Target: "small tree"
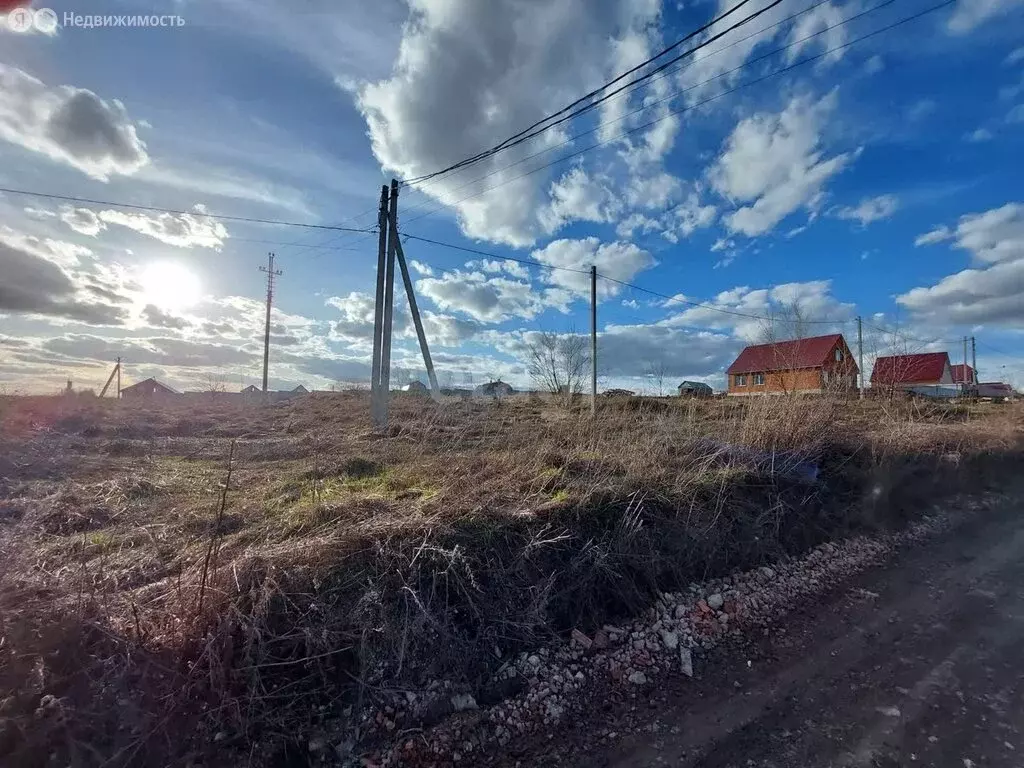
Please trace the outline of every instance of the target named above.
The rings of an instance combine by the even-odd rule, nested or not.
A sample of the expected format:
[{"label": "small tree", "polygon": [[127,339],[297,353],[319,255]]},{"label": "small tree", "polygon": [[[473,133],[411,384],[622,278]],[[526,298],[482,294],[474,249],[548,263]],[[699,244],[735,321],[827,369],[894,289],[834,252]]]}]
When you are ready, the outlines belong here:
[{"label": "small tree", "polygon": [[[761,323],[760,343],[772,345],[772,362],[779,375],[779,380],[783,393],[790,394],[796,391],[798,384],[797,368],[803,340],[807,337],[808,320],[806,311],[800,301],[796,300],[781,304],[778,310],[772,310],[767,318]],[[796,342],[785,347],[778,346],[782,342]]]},{"label": "small tree", "polygon": [[565,396],[567,400],[583,391],[589,360],[587,349],[587,340],[573,332],[563,335],[551,332],[540,332],[533,340],[526,343],[526,362],[528,372],[538,389]]},{"label": "small tree", "polygon": [[646,375],[652,382],[657,391],[657,395],[660,397],[664,396],[664,382],[667,375],[667,369],[664,360],[661,359],[656,362],[649,362],[647,366]]}]

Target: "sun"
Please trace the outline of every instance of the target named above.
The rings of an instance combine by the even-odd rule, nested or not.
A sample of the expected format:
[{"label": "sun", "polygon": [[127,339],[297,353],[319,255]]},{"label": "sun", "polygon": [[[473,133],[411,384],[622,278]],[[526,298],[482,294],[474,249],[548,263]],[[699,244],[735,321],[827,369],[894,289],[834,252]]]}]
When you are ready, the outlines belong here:
[{"label": "sun", "polygon": [[152,304],[165,311],[180,311],[189,308],[197,303],[201,297],[201,283],[195,274],[177,262],[155,262],[144,269],[140,277],[142,288],[142,300],[147,304]]}]

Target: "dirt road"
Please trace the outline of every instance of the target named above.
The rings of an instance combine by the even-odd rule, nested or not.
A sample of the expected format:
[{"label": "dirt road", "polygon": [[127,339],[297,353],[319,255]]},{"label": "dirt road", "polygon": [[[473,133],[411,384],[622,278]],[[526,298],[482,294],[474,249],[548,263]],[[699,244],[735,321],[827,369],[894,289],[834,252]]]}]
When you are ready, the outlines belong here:
[{"label": "dirt road", "polygon": [[693,680],[680,677],[667,681],[651,701],[609,702],[588,722],[577,724],[541,747],[515,756],[520,765],[597,766],[620,768],[659,766],[791,768],[817,766],[956,766],[1024,766],[1024,503],[1017,501],[987,513],[984,518],[922,548],[901,554],[890,566],[868,573],[824,600],[803,606],[765,637],[709,660]]}]

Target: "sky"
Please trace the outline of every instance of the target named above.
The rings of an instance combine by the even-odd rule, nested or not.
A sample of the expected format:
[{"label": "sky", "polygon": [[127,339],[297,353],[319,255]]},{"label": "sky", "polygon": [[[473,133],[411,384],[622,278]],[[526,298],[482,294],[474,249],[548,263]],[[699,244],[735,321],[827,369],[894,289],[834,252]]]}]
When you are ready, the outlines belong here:
[{"label": "sky", "polygon": [[[528,388],[526,351],[541,332],[589,332],[589,266],[598,267],[599,385],[656,393],[689,378],[724,388],[724,371],[744,345],[783,334],[797,311],[808,334],[842,332],[854,349],[861,317],[867,368],[878,353],[944,351],[961,363],[964,336],[975,337],[980,379],[1024,386],[1024,4],[1017,0],[796,0],[751,0],[674,50],[666,59],[696,49],[646,82],[484,161],[400,190],[399,228],[441,385],[464,385],[497,378]],[[430,174],[494,146],[642,62],[733,8],[737,0],[377,0],[206,0],[53,2],[56,27],[21,31],[0,20],[0,188],[0,302],[0,391],[55,392],[70,378],[76,388],[100,388],[120,356],[127,384],[153,375],[178,389],[238,388],[261,381],[266,255],[273,251],[279,270],[272,318],[270,388],[351,386],[370,379],[377,235],[236,219],[372,229],[382,184]],[[406,298],[398,281],[392,383],[424,377]],[[167,26],[82,25],[64,14],[117,18],[160,14],[176,20]],[[23,191],[98,201],[72,203]]]}]

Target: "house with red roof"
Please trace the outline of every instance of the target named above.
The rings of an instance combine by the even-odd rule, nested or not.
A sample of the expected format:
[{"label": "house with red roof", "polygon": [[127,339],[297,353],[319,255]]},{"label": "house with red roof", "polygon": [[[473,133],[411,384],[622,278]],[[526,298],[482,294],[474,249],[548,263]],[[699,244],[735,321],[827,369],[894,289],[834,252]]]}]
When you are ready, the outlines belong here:
[{"label": "house with red roof", "polygon": [[955,364],[951,366],[951,372],[954,384],[977,384],[976,374],[974,370],[970,365],[964,364]]},{"label": "house with red roof", "polygon": [[842,334],[822,336],[747,346],[727,370],[729,396],[744,396],[762,394],[807,393],[819,394],[828,391],[852,391],[856,389],[859,369]]},{"label": "house with red roof", "polygon": [[880,357],[876,359],[871,376],[872,388],[906,389],[918,387],[954,387],[954,379],[948,353],[944,352],[914,354]]}]

